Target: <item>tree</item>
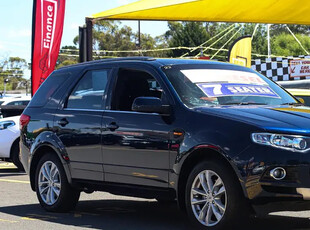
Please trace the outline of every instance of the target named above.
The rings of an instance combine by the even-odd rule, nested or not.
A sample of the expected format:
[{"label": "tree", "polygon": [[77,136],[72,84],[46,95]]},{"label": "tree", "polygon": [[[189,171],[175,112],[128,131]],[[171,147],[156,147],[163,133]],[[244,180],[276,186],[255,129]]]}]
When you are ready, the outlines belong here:
[{"label": "tree", "polygon": [[[159,37],[154,38],[147,34],[141,33],[141,43],[139,48],[138,45],[138,33],[133,32],[131,27],[126,26],[122,26],[121,22],[117,21],[106,21],[102,20],[95,23],[93,30],[93,46],[94,50],[97,50],[97,55],[94,55],[94,59],[105,57],[112,57],[133,56],[137,56],[142,54],[138,52],[106,52],[109,51],[120,51],[151,50],[164,47],[166,45],[163,43],[158,43],[162,39]],[[155,56],[160,57],[165,56],[165,52],[143,52],[142,55],[147,56]],[[73,41],[76,46],[79,40],[77,35]]]},{"label": "tree", "polygon": [[[291,56],[306,55],[306,53],[301,47],[291,34],[283,33],[279,35],[274,37],[273,37],[271,42],[272,52],[273,55],[284,56]],[[306,35],[296,34],[296,36],[303,46],[309,53],[310,50],[310,37]]]},{"label": "tree", "polygon": [[25,59],[18,57],[10,57],[3,59],[0,63],[0,74],[1,78],[0,83],[0,88],[4,89],[4,83],[5,79],[8,79],[7,88],[9,90],[13,90],[17,88],[19,86],[24,87],[18,83],[21,82],[26,82],[26,78],[23,78],[25,70],[29,69],[29,67]]},{"label": "tree", "polygon": [[[208,34],[206,29],[203,24],[204,23],[198,22],[182,22],[184,23],[176,22],[168,22],[168,25],[169,29],[165,34],[165,36],[168,41],[168,42],[169,47],[196,47],[206,41],[210,38],[210,34]],[[189,51],[188,50],[182,49],[175,49],[177,50],[172,50],[172,56],[175,57],[179,57],[185,53]],[[199,51],[198,49],[196,52],[191,54],[192,57],[192,55],[196,55]]]},{"label": "tree", "polygon": [[270,30],[271,36],[276,36],[288,32],[287,27],[295,34],[303,34],[310,35],[310,26],[304,25],[292,25],[278,24],[274,24],[272,25]]},{"label": "tree", "polygon": [[60,68],[64,66],[70,65],[78,63],[79,56],[78,58],[79,53],[77,47],[75,46],[65,46],[61,47],[56,65],[56,69]]}]

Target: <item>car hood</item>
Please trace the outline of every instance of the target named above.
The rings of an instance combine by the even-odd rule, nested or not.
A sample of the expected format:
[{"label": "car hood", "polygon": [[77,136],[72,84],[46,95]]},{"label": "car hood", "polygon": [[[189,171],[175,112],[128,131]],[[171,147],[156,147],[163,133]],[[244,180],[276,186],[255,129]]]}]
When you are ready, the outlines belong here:
[{"label": "car hood", "polygon": [[259,106],[244,106],[230,106],[208,107],[204,107],[194,108],[194,110],[199,112],[211,114],[257,126],[268,131],[273,131],[290,133],[301,134],[310,134],[310,107],[302,106],[279,106],[275,107]]}]

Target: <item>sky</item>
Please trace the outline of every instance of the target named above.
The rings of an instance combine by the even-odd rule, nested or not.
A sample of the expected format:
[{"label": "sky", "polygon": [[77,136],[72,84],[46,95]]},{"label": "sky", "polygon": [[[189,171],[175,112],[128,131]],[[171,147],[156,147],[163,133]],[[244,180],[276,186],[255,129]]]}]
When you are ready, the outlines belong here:
[{"label": "sky", "polygon": [[[0,60],[7,57],[16,56],[26,59],[27,63],[31,61],[31,46],[32,14],[33,0],[0,0]],[[85,17],[103,11],[134,2],[137,0],[66,0],[66,8],[64,28],[61,46],[68,45],[73,45],[73,40],[76,35],[78,35],[78,27],[83,25],[85,22]],[[167,22],[141,21],[141,32],[155,36],[163,34],[167,29]],[[122,23],[132,27],[133,31],[138,31],[137,21],[123,21]]]}]

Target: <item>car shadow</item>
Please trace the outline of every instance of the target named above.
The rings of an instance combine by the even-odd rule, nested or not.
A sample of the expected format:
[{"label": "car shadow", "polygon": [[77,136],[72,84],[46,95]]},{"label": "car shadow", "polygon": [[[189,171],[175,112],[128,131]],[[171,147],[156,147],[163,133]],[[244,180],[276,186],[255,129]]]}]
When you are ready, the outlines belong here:
[{"label": "car shadow", "polygon": [[20,169],[14,168],[0,168],[0,177],[15,176],[24,175],[27,174],[23,171],[18,170]]},{"label": "car shadow", "polygon": [[[21,205],[14,206],[0,207],[0,212],[18,217],[22,220],[29,219],[34,220],[38,219],[45,222],[51,222],[69,226],[75,226],[92,229],[119,230],[146,230],[166,230],[177,230],[194,229],[187,219],[185,215],[179,211],[175,203],[167,204],[162,204],[155,201],[112,200],[93,200],[89,201],[80,201],[77,206],[75,211],[68,213],[52,213],[46,212],[41,208],[39,204]],[[279,229],[283,230],[302,229],[309,229],[310,223],[309,218],[302,218],[271,216],[255,218],[253,218],[247,228],[253,230],[269,230]]]}]

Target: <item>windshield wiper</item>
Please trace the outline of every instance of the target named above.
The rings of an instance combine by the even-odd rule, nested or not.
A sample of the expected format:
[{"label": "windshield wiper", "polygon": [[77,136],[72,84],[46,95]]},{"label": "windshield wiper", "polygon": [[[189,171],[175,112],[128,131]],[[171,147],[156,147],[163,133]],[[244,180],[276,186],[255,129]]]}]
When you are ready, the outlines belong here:
[{"label": "windshield wiper", "polygon": [[283,103],[280,105],[290,105],[303,106],[304,104],[297,102],[286,102],[288,103]]},{"label": "windshield wiper", "polygon": [[265,103],[251,102],[230,102],[221,104],[219,105],[268,105]]}]

